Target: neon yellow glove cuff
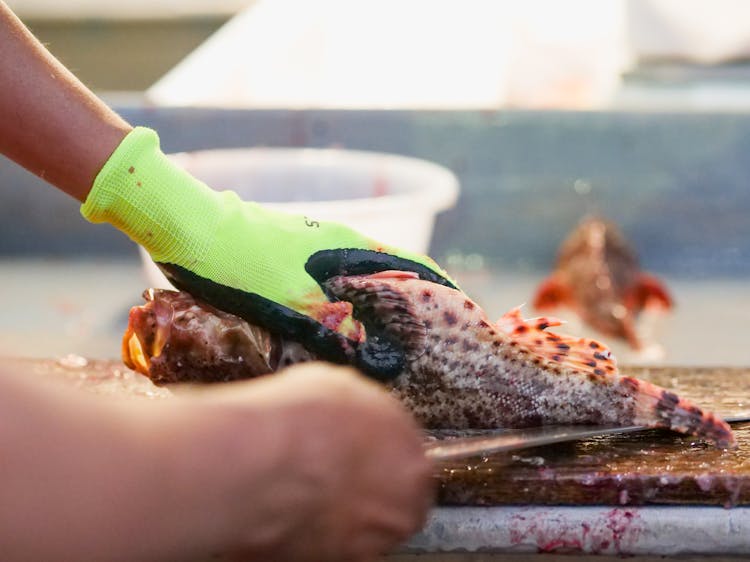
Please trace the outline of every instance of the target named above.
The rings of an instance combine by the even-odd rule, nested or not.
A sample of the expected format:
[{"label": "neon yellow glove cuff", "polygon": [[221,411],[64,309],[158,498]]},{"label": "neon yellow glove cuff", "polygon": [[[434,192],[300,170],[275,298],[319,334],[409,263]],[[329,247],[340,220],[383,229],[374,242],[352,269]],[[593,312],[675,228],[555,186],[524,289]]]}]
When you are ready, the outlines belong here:
[{"label": "neon yellow glove cuff", "polygon": [[161,152],[157,134],[152,130],[138,126],[127,135],[97,175],[91,191],[81,209],[82,216],[94,223],[109,222],[128,235],[132,240],[145,247],[155,260],[181,264],[202,258],[212,239],[221,210],[221,200],[218,194],[174,164]]}]

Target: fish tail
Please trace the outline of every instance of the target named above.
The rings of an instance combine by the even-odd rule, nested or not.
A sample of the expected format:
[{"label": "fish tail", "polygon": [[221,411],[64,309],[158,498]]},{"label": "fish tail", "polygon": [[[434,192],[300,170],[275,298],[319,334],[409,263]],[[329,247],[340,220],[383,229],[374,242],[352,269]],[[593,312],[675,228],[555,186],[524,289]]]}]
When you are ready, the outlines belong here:
[{"label": "fish tail", "polygon": [[717,417],[713,413],[704,411],[689,401],[681,398],[669,390],[659,387],[648,382],[630,377],[621,377],[621,384],[635,400],[634,422],[650,427],[665,428],[678,432],[703,438],[722,448],[733,448],[737,446],[736,439],[730,426],[723,420]]}]

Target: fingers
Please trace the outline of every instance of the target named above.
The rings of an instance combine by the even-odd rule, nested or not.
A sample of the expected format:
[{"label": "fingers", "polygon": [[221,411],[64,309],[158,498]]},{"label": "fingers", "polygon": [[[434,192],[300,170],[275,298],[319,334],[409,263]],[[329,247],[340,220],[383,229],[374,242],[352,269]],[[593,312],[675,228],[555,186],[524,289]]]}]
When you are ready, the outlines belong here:
[{"label": "fingers", "polygon": [[[373,469],[387,472],[391,481],[388,486],[373,491],[373,495],[379,499],[377,503],[364,504],[360,506],[360,516],[365,523],[361,525],[357,532],[352,532],[352,550],[365,556],[381,555],[406,541],[423,526],[429,509],[432,505],[434,497],[433,467],[431,463],[423,461],[421,451],[407,454],[399,453],[393,457],[402,459],[402,463],[396,468],[390,468],[380,463]],[[417,462],[409,463],[408,458],[414,458]]]},{"label": "fingers", "polygon": [[[296,490],[287,512],[280,504],[288,494],[275,493],[271,499],[275,504],[274,511],[289,520],[290,532],[279,534],[284,538],[283,551],[289,560],[368,561],[393,549],[421,527],[432,497],[432,465],[424,456],[421,432],[411,416],[395,398],[351,369],[312,363],[293,367],[273,379],[280,382],[274,393],[286,413],[281,421],[290,440],[284,462],[275,469],[276,477],[286,481],[281,490]],[[253,499],[256,505],[262,499],[256,495]],[[265,399],[266,404],[272,399],[270,392]]]}]

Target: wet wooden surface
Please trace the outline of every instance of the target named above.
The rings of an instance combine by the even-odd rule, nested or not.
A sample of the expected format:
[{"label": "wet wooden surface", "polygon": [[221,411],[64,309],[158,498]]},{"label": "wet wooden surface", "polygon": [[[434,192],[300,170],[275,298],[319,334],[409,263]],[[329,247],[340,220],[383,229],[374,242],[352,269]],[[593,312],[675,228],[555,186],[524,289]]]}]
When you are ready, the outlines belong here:
[{"label": "wet wooden surface", "polygon": [[[602,504],[621,505],[676,504],[721,505],[750,505],[750,423],[734,425],[740,447],[730,451],[717,449],[697,439],[659,430],[651,430],[634,434],[604,437],[464,460],[441,463],[437,473],[440,503],[451,505],[493,505],[516,504],[571,505]],[[622,371],[672,389],[703,407],[724,415],[735,415],[750,411],[750,368],[623,368]]]},{"label": "wet wooden surface", "polygon": [[168,389],[156,386],[146,377],[129,369],[122,362],[109,360],[92,360],[76,355],[67,355],[56,359],[0,358],[0,365],[30,377],[37,377],[81,389],[91,393],[112,398],[159,399],[171,398],[172,394]]},{"label": "wet wooden surface", "polygon": [[[464,460],[443,462],[437,468],[438,502],[445,505],[498,505],[517,504],[560,505],[638,505],[651,504],[750,505],[750,423],[733,425],[740,445],[736,450],[719,450],[698,439],[658,430],[651,430],[634,434],[604,437]],[[750,414],[750,368],[631,368],[623,367],[622,371],[669,388],[703,407],[724,415]],[[50,377],[101,395],[156,399],[168,398],[171,394],[167,389],[156,387],[146,378],[131,371],[116,361],[88,361],[75,355],[59,359],[14,361],[16,368],[28,371],[30,375]]]}]

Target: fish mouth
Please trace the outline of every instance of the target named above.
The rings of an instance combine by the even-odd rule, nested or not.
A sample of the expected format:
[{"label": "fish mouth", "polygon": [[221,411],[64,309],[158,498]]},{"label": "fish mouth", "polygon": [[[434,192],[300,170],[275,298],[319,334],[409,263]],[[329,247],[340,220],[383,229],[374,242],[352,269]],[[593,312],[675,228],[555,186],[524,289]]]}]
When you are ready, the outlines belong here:
[{"label": "fish mouth", "polygon": [[128,326],[122,342],[122,357],[126,366],[142,374],[149,374],[150,359],[144,351],[142,343],[138,336],[132,328]]},{"label": "fish mouth", "polygon": [[123,336],[122,343],[122,358],[127,367],[148,376],[152,360],[160,356],[169,337],[170,329],[174,314],[173,308],[165,304],[162,299],[155,298],[161,291],[157,289],[148,289],[142,294],[147,303],[130,309],[128,326]]}]

